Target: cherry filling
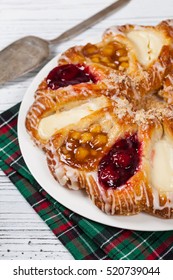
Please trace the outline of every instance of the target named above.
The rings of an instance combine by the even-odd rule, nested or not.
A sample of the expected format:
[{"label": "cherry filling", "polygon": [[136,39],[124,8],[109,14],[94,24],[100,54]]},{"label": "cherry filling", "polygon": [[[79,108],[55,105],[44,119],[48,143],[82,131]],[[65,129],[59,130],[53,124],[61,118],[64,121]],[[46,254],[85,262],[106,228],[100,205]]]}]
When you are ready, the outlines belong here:
[{"label": "cherry filling", "polygon": [[70,64],[65,64],[67,65],[63,65],[55,67],[53,70],[51,70],[46,79],[46,80],[48,87],[49,87],[54,90],[59,88],[61,87],[65,87],[69,85],[73,85],[83,83],[91,82],[95,83],[96,82],[96,78],[91,74],[88,67],[84,67],[83,65],[76,64],[78,65]]},{"label": "cherry filling", "polygon": [[108,153],[108,154],[103,157],[99,164],[98,172],[99,182],[102,186],[106,188],[110,188],[110,187],[115,189],[123,185],[135,174],[138,169],[139,164],[140,160],[140,144],[137,138],[137,134],[130,136],[125,139],[121,139],[116,142]]}]

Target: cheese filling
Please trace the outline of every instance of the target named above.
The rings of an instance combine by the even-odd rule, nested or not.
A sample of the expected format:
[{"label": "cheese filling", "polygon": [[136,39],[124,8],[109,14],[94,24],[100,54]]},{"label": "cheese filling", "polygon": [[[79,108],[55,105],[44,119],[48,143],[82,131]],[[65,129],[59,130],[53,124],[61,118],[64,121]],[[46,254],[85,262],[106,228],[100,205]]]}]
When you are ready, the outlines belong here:
[{"label": "cheese filling", "polygon": [[154,187],[161,191],[166,191],[170,192],[173,191],[173,147],[166,139],[162,139],[156,143],[152,152],[151,179],[152,183]]},{"label": "cheese filling", "polygon": [[156,59],[157,59],[160,53],[161,49],[165,44],[165,40],[162,34],[157,33],[151,30],[133,30],[128,33],[127,36],[131,41],[134,45],[134,48],[136,52],[137,57],[140,63],[147,66],[151,63]]},{"label": "cheese filling", "polygon": [[94,98],[81,105],[72,108],[72,109],[60,112],[58,111],[55,113],[42,119],[39,124],[38,129],[38,133],[41,138],[46,140],[47,139],[51,137],[56,131],[66,126],[77,122],[84,117],[85,117],[93,113],[98,110],[107,106],[107,101],[106,97],[102,96],[103,97]]}]

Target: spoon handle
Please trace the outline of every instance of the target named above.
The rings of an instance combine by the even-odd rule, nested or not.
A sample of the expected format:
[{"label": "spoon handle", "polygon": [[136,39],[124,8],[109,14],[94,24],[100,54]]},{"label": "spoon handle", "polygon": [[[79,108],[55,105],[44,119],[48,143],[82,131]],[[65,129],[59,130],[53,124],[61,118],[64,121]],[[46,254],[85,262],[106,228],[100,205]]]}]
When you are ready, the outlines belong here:
[{"label": "spoon handle", "polygon": [[82,32],[87,30],[88,28],[97,23],[116,10],[117,10],[129,2],[131,0],[119,0],[115,2],[102,10],[96,14],[85,20],[73,27],[66,31],[56,38],[48,41],[51,44],[55,44],[63,42],[68,40]]}]

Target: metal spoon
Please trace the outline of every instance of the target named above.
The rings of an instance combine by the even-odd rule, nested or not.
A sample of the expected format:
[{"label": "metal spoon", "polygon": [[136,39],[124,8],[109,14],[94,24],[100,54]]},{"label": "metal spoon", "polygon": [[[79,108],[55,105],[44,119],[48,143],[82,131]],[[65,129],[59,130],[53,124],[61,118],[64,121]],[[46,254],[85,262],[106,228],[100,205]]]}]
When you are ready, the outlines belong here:
[{"label": "metal spoon", "polygon": [[32,36],[28,36],[20,39],[14,42],[8,46],[0,52],[0,84],[4,84],[6,82],[14,79],[21,76],[26,73],[34,69],[39,66],[48,58],[51,45],[54,44],[59,44],[70,39],[76,35],[87,29],[98,22],[109,14],[116,10],[117,10],[125,4],[126,4],[131,0],[118,0],[98,13],[85,20],[79,24],[68,30],[56,38],[52,40],[48,40],[42,39],[38,37]]}]

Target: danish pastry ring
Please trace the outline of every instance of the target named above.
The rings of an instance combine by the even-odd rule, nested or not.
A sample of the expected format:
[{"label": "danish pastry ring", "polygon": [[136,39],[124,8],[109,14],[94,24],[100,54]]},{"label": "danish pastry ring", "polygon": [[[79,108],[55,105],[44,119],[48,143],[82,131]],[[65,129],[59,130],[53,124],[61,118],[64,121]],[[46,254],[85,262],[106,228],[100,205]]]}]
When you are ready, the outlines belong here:
[{"label": "danish pastry ring", "polygon": [[35,99],[26,116],[26,128],[36,144],[44,150],[50,171],[56,180],[64,187],[75,190],[83,189],[95,205],[104,212],[111,215],[131,215],[143,212],[163,218],[173,218],[173,166],[172,162],[173,154],[173,79],[172,74],[173,64],[173,24],[172,20],[166,20],[154,27],[148,26],[125,25],[107,29],[103,36],[102,41],[96,44],[89,43],[84,46],[76,46],[68,50],[60,56],[58,64],[41,83],[35,93]]}]

